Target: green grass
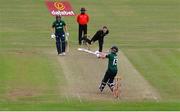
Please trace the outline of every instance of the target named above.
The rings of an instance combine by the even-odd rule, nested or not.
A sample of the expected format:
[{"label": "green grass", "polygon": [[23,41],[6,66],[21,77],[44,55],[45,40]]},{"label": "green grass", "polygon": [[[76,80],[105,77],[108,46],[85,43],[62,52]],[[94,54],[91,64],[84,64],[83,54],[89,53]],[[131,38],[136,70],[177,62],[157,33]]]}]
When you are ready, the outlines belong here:
[{"label": "green grass", "polygon": [[44,102],[48,101],[50,102],[59,100],[60,96],[60,90],[58,85],[63,85],[63,77],[61,76],[58,77],[54,74],[58,74],[56,72],[60,73],[61,75],[61,70],[54,70],[56,67],[56,69],[60,69],[62,68],[57,68],[58,64],[50,62],[49,59],[38,52],[34,51],[27,51],[23,52],[22,50],[16,50],[12,51],[8,51],[4,54],[0,53],[0,59],[1,59],[0,63],[1,67],[0,70],[1,72],[0,85],[4,85],[0,87],[0,102],[14,101],[19,102],[33,102],[39,100],[37,101]]},{"label": "green grass", "polygon": [[80,103],[76,101],[68,103],[32,103],[34,104],[30,103],[6,103],[2,104],[2,106],[4,109],[5,110],[41,110],[49,110],[53,111],[58,110],[66,110],[70,111],[74,110],[78,111],[82,110],[81,111],[118,111],[122,110],[126,111],[130,111],[134,110],[139,111],[145,110],[149,111],[156,110],[164,110],[169,111],[174,110],[178,110],[180,109],[179,105],[180,105],[179,103],[175,103],[169,102],[170,103],[165,102],[161,103],[153,102],[143,102],[139,103],[132,102],[126,103],[128,102],[118,103],[112,102],[111,104],[106,102],[88,102]]},{"label": "green grass", "polygon": [[[120,48],[127,56],[140,73],[147,79],[160,94],[162,98],[160,102],[131,102],[105,103],[89,102],[81,103],[77,101],[68,102],[63,98],[61,97],[59,85],[64,84],[65,80],[60,66],[53,57],[48,57],[50,56],[43,51],[50,50],[54,50],[54,41],[49,39],[50,31],[50,27],[54,18],[50,16],[43,0],[1,0],[0,3],[0,86],[0,110],[180,110],[180,68],[180,31],[180,6],[180,0],[105,0],[70,0],[76,13],[79,13],[80,7],[86,7],[91,18],[88,29],[89,34],[93,35],[93,33],[103,25],[107,25],[110,30],[110,34],[106,40],[105,47],[109,47],[114,44],[118,45]],[[71,36],[70,43],[77,48],[77,25],[74,17],[63,17],[67,24]],[[33,91],[30,95],[26,93],[28,87]]]},{"label": "green grass", "polygon": [[131,61],[134,65],[143,75],[161,94],[162,99],[165,100],[172,100],[179,101],[180,97],[180,80],[179,82],[180,76],[179,77],[180,71],[180,61],[179,56],[180,58],[180,52],[176,49],[163,48],[145,49],[147,48],[138,49],[134,48],[136,49],[126,49],[125,52],[127,55],[131,60]]}]

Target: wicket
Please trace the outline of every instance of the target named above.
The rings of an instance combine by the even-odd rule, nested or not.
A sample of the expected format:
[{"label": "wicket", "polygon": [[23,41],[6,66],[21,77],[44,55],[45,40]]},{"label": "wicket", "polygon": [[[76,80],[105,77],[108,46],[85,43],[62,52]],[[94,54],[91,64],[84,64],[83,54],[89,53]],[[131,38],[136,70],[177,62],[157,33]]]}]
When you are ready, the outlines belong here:
[{"label": "wicket", "polygon": [[119,98],[121,93],[121,77],[120,76],[116,76],[115,79],[114,83],[115,82],[113,93],[113,94],[115,98]]}]

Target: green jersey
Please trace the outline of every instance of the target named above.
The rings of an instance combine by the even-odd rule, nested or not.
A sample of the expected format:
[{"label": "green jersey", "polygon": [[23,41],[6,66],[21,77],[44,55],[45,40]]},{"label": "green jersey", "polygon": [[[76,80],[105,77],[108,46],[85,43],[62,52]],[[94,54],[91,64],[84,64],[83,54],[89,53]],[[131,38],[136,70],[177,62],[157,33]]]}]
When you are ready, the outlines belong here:
[{"label": "green jersey", "polygon": [[64,21],[60,20],[61,21],[54,21],[52,27],[55,28],[55,33],[56,35],[60,35],[64,34],[64,26],[66,25]]},{"label": "green jersey", "polygon": [[118,54],[114,53],[111,52],[110,54],[106,55],[107,56],[105,57],[109,59],[108,66],[108,70],[112,71],[113,72],[117,72],[117,64],[118,60],[117,55]]}]

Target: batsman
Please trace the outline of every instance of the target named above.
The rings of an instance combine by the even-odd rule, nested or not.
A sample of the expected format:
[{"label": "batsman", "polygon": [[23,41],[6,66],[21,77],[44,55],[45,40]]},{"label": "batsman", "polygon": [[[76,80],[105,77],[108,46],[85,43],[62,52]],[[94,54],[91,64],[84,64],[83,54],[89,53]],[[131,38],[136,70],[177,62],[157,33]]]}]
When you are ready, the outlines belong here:
[{"label": "batsman", "polygon": [[69,32],[68,34],[66,24],[62,19],[61,21],[61,17],[62,16],[58,15],[57,14],[56,19],[53,23],[52,26],[52,31],[51,38],[56,38],[56,46],[58,54],[59,55],[65,55],[66,44],[66,40],[68,39],[65,39],[69,36]]},{"label": "batsman", "polygon": [[113,92],[114,86],[114,82],[113,84],[114,79],[117,74],[118,69],[117,68],[118,59],[117,57],[118,47],[114,46],[113,45],[110,49],[110,53],[106,55],[100,55],[100,58],[108,58],[108,68],[104,76],[104,78],[103,78],[101,83],[99,87],[100,91],[101,92],[102,92],[106,85],[107,84],[112,92]]}]

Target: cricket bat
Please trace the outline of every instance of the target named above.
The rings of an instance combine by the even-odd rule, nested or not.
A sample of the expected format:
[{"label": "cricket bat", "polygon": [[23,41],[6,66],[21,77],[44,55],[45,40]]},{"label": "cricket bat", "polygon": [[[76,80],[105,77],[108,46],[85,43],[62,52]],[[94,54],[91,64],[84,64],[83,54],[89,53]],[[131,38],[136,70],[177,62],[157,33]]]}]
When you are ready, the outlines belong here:
[{"label": "cricket bat", "polygon": [[68,37],[70,36],[66,36],[65,39],[65,46],[66,50],[64,51],[69,52],[69,42]]}]

